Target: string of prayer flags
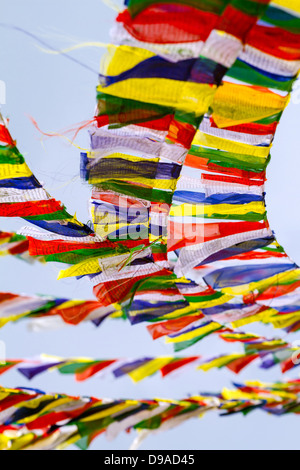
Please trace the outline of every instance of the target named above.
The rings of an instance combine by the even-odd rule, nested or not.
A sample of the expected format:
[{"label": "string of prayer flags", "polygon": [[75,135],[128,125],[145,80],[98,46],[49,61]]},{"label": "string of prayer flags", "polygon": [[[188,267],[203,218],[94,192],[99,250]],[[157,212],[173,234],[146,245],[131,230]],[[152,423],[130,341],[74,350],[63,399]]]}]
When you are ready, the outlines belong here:
[{"label": "string of prayer flags", "polygon": [[135,445],[150,434],[166,431],[192,418],[201,417],[204,413],[214,411],[224,416],[242,412],[246,417],[251,411],[259,409],[275,416],[282,416],[289,413],[299,414],[299,407],[300,380],[269,384],[256,381],[235,385],[235,389],[224,389],[218,393],[205,393],[177,400],[167,399],[100,399],[93,397],[76,397],[63,394],[46,394],[39,390],[24,388],[11,389],[0,387],[0,450],[62,450],[74,443],[82,449],[87,449],[96,437],[104,433],[109,440],[115,439],[122,431],[141,431]]}]

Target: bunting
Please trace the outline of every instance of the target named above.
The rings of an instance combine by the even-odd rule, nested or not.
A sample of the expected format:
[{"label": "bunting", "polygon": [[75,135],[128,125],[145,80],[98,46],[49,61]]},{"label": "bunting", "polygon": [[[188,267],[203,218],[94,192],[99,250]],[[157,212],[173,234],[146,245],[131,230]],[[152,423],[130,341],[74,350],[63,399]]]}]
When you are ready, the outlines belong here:
[{"label": "bunting", "polygon": [[[21,217],[36,227],[24,227],[18,234],[0,232],[0,255],[13,255],[62,264],[58,279],[87,277],[91,282],[96,301],[0,293],[0,327],[23,318],[34,319],[39,328],[60,323],[76,325],[84,321],[91,321],[98,326],[106,318],[128,318],[131,324],[148,323],[147,329],[154,340],[162,338],[178,352],[213,334],[228,343],[241,344],[244,350],[205,358],[198,356],[181,356],[97,359],[44,356],[37,359],[8,359],[0,365],[0,375],[15,369],[29,379],[51,370],[73,375],[79,382],[108,371],[116,378],[128,376],[136,383],[157,373],[165,376],[190,366],[204,371],[225,367],[236,374],[255,361],[265,370],[279,364],[284,374],[298,365],[300,347],[281,338],[267,338],[236,329],[255,322],[261,322],[291,333],[300,330],[300,268],[285,252],[269,226],[265,200],[266,171],[276,130],[300,70],[300,8],[296,0],[182,0],[160,3],[155,0],[126,0],[124,10],[119,13],[112,34],[113,41],[102,60],[97,89],[97,108],[94,120],[90,121],[90,150],[81,154],[80,171],[82,179],[92,187],[90,206],[93,230],[68,213],[64,205],[49,194],[27,165],[8,129],[8,122],[0,116],[0,217]],[[261,410],[275,416],[300,413],[300,379],[270,384],[251,380],[214,394],[205,392],[182,399],[103,399],[47,393],[33,389],[0,387],[0,450],[41,450],[62,449],[74,444],[85,449],[101,433],[113,440],[122,431],[139,430],[134,446],[150,433],[161,432],[213,410],[222,416]]]},{"label": "bunting", "polygon": [[[228,0],[172,3],[159,4],[153,0],[127,0],[125,9],[118,16],[112,33],[113,41],[102,61],[97,90],[97,112],[90,130],[91,150],[81,154],[81,177],[92,186],[91,209],[94,233],[78,222],[73,223],[63,208],[36,183],[30,188],[22,183],[35,180],[19,152],[4,122],[1,128],[4,155],[3,172],[10,171],[9,182],[3,179],[5,188],[22,191],[21,197],[29,197],[26,203],[3,195],[3,215],[19,215],[52,233],[44,233],[32,228],[19,232],[28,237],[30,256],[43,256],[47,261],[68,264],[59,274],[59,278],[88,276],[101,307],[119,306],[132,323],[151,322],[150,332],[155,336],[164,334],[177,351],[183,350],[205,337],[228,326],[235,328],[257,321],[290,331],[297,331],[300,325],[298,292],[300,270],[276,240],[267,220],[264,185],[274,135],[300,69],[300,43],[299,12],[295,3],[288,7],[281,2]],[[34,203],[40,208],[32,214]],[[29,199],[35,193],[37,200]]]},{"label": "bunting", "polygon": [[86,449],[95,438],[104,433],[109,440],[116,438],[121,432],[133,430],[140,431],[134,446],[136,447],[148,434],[161,432],[173,428],[194,417],[200,417],[206,412],[216,410],[222,417],[241,412],[246,415],[253,410],[259,409],[275,416],[280,416],[290,413],[299,414],[299,403],[300,383],[298,379],[293,381],[270,384],[257,382],[247,382],[243,384],[235,384],[235,390],[225,389],[219,394],[205,393],[179,400],[170,399],[124,400],[103,400],[92,397],[77,397],[61,394],[47,394],[35,389],[16,389],[0,388],[0,450],[44,450],[63,449],[75,443],[79,448]]},{"label": "bunting", "polygon": [[14,359],[8,359],[0,365],[0,376],[12,369],[16,369],[21,374],[29,380],[33,379],[43,373],[56,370],[61,374],[68,374],[75,375],[75,379],[80,382],[89,379],[95,375],[100,376],[104,373],[111,373],[114,378],[120,378],[127,375],[136,383],[157,373],[160,372],[161,376],[165,377],[173,372],[191,364],[199,362],[201,356],[181,357],[147,357],[136,359],[106,359],[72,358],[68,359],[55,356],[51,356],[43,354],[40,358],[12,360]]},{"label": "bunting", "polygon": [[91,321],[98,327],[106,317],[121,318],[123,314],[120,310],[117,305],[106,308],[101,307],[97,301],[93,300],[82,300],[58,298],[49,296],[30,296],[4,292],[0,292],[0,328],[10,322],[15,322],[25,318],[29,318],[35,321],[35,326],[42,328],[63,324],[76,325],[83,321]]},{"label": "bunting", "polygon": [[137,359],[113,358],[100,359],[84,358],[65,358],[43,354],[38,358],[13,360],[8,359],[0,365],[0,376],[15,367],[24,376],[30,380],[45,372],[57,370],[61,374],[74,374],[77,381],[84,381],[96,375],[100,376],[109,373],[115,378],[121,378],[128,375],[135,384],[159,372],[162,378],[174,372],[190,369],[190,366],[206,372],[214,368],[221,369],[225,367],[236,374],[238,374],[254,361],[259,360],[261,368],[266,370],[280,364],[281,372],[285,373],[300,365],[300,345],[290,344],[279,338],[269,339],[255,335],[240,333],[224,333],[219,336],[224,340],[231,342],[241,342],[244,346],[244,351],[239,353],[229,353],[210,358],[204,358],[200,356],[180,356],[142,357]]},{"label": "bunting", "polygon": [[37,259],[41,262],[45,261],[43,257],[38,257],[34,258],[30,257],[28,250],[29,248],[29,243],[27,239],[23,236],[13,232],[8,232],[0,231],[0,256],[6,256],[10,255],[28,262],[30,263]]},{"label": "bunting", "polygon": [[90,235],[91,230],[76,220],[76,218],[67,213],[63,205],[48,194],[28,167],[22,155],[16,147],[16,143],[12,138],[7,128],[7,124],[0,114],[0,216],[5,217],[20,217],[40,227],[48,230],[53,233],[64,235],[70,237],[84,237]]}]

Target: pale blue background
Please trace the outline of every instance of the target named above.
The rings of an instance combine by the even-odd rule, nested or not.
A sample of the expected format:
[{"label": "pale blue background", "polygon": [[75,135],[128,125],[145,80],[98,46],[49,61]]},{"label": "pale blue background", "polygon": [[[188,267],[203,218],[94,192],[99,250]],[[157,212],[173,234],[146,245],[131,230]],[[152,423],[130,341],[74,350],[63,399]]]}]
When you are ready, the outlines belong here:
[{"label": "pale blue background", "polygon": [[[82,221],[88,221],[88,201],[90,189],[78,180],[70,181],[79,173],[79,150],[58,139],[47,139],[41,146],[40,137],[26,115],[32,115],[44,131],[58,130],[92,117],[95,104],[96,75],[62,56],[47,55],[38,49],[35,41],[18,32],[0,28],[0,78],[7,84],[7,103],[2,113],[11,120],[10,129],[33,172],[45,183],[48,191],[66,204],[70,212],[75,212]],[[77,327],[66,327],[57,332],[29,333],[25,321],[4,327],[0,332],[0,339],[6,342],[8,358],[37,355],[41,352],[66,356],[84,355],[97,358],[126,357],[140,357],[144,355],[169,355],[173,350],[162,342],[153,342],[143,325],[132,327],[126,322],[108,321],[97,330],[90,323]],[[299,449],[299,416],[272,417],[257,411],[245,418],[239,415],[228,418],[220,418],[213,411],[200,420],[194,419],[171,431],[150,438],[143,444],[142,449]],[[117,13],[97,0],[0,0],[1,22],[19,26],[37,35],[53,46],[59,48],[86,41],[109,42],[109,30]],[[75,383],[72,378],[54,374],[46,374],[30,383],[35,387],[50,391],[118,398],[123,397],[151,398],[156,397],[182,398],[203,391],[217,391],[235,381],[250,379],[276,380],[281,377],[279,367],[264,373],[254,365],[237,377],[226,370],[204,373],[191,370],[163,380],[158,375],[134,386],[128,378],[115,380],[110,377],[103,379],[96,378],[81,384]],[[296,262],[300,263],[299,184],[299,120],[300,106],[291,102],[282,120],[275,142],[267,182],[269,220],[279,239]],[[0,264],[0,290],[28,294],[40,293],[73,298],[92,298],[91,285],[86,281],[78,282],[74,280],[56,281],[57,268],[51,265],[33,267],[15,259],[5,257]],[[202,354],[207,356],[228,351],[230,347],[212,336],[186,351],[187,354]],[[100,436],[93,445],[93,449],[127,449],[135,436],[124,434],[111,444]],[[97,71],[102,49],[84,49],[70,54]],[[3,386],[31,386],[28,382],[14,371],[0,377]],[[21,219],[1,219],[0,226],[2,230],[16,230],[25,224]],[[269,337],[275,334],[271,329],[249,325],[247,331],[262,331]],[[88,138],[84,130],[76,142],[80,145],[88,148]],[[286,377],[297,377],[297,371]],[[298,339],[300,335],[295,334],[291,339]],[[237,346],[231,350],[240,350]]]}]

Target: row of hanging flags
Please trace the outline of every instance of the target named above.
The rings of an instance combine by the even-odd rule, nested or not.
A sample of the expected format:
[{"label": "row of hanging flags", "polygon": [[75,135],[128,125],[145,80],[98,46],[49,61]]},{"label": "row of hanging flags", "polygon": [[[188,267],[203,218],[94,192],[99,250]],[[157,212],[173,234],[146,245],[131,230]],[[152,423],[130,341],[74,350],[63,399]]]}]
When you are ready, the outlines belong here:
[{"label": "row of hanging flags", "polygon": [[[63,324],[76,325],[80,322],[85,321],[91,322],[98,328],[106,318],[117,319],[125,319],[122,309],[113,310],[109,308],[104,312],[97,301],[74,300],[44,296],[28,296],[9,293],[0,293],[0,309],[1,313],[0,328],[11,321],[16,322],[23,319],[31,319],[31,328],[37,331],[46,328],[57,328]],[[216,367],[220,368],[227,367],[234,372],[238,373],[255,360],[260,359],[261,367],[266,369],[280,363],[282,372],[286,372],[300,364],[299,343],[289,343],[280,338],[268,338],[255,334],[237,331],[227,327],[223,329],[216,329],[213,333],[217,334],[220,338],[228,343],[240,343],[245,347],[243,352],[219,355],[219,356],[202,360],[201,369],[206,370]],[[146,327],[154,340],[166,336],[169,331],[162,329],[161,324],[155,323]],[[137,369],[148,363],[156,358],[146,358],[142,360],[133,361],[132,365]],[[174,370],[190,363],[191,357],[179,358]],[[164,366],[157,357],[158,371]],[[0,367],[0,373],[6,371],[6,363],[3,368]],[[168,357],[171,363],[178,358]],[[20,363],[19,361],[8,361],[8,365],[13,362]],[[167,342],[172,342],[171,338],[167,338]],[[163,362],[168,358],[161,358]],[[49,368],[53,368],[50,363]],[[92,360],[89,362],[98,362]]]},{"label": "row of hanging flags", "polygon": [[[31,263],[35,259],[30,256],[28,250],[29,246],[29,242],[25,237],[14,232],[8,232],[0,231],[0,257],[10,255],[23,260]],[[43,259],[44,258],[40,257],[39,259],[42,263]]]},{"label": "row of hanging flags", "polygon": [[32,327],[36,329],[43,328],[58,327],[62,324],[76,325],[84,321],[91,321],[98,327],[107,317],[114,318],[125,318],[122,310],[109,307],[105,309],[101,308],[97,300],[80,300],[52,297],[54,296],[38,295],[32,296],[0,292],[0,328],[10,322],[16,322],[22,319],[30,319],[32,323]]},{"label": "row of hanging flags", "polygon": [[111,441],[122,432],[136,430],[138,434],[134,442],[135,449],[148,434],[155,434],[175,427],[191,418],[203,416],[206,412],[215,411],[224,417],[238,412],[245,415],[254,410],[259,409],[275,416],[280,416],[291,413],[299,414],[300,408],[299,400],[300,388],[300,380],[272,384],[257,382],[247,382],[243,384],[236,384],[234,389],[223,389],[221,393],[207,393],[178,400],[157,399],[147,400],[115,400],[111,399],[101,400],[94,397],[77,397],[60,394],[46,394],[39,390],[24,388],[12,389],[0,388],[0,450],[42,450],[63,449],[74,443],[81,449],[86,449],[96,436],[103,434]]},{"label": "row of hanging flags", "polygon": [[110,373],[115,378],[120,378],[127,375],[136,383],[159,372],[162,378],[182,369],[189,369],[192,364],[197,370],[208,371],[214,368],[221,369],[225,367],[229,370],[237,374],[254,361],[259,360],[260,368],[266,370],[280,364],[282,374],[300,365],[300,346],[287,343],[281,339],[267,340],[258,336],[241,333],[225,333],[220,336],[226,341],[233,342],[238,341],[244,343],[244,352],[225,354],[210,358],[203,358],[199,356],[184,356],[143,357],[136,359],[115,358],[111,359],[71,358],[64,358],[42,354],[40,358],[18,359],[5,359],[0,365],[0,375],[14,369],[30,380],[46,372],[55,370],[62,374],[74,374],[77,381],[84,381],[92,377]]},{"label": "row of hanging flags", "polygon": [[[280,362],[283,371],[293,368],[298,347],[279,339],[271,340],[233,330],[255,322],[262,322],[290,333],[300,330],[300,269],[287,255],[275,238],[267,220],[265,198],[266,170],[276,129],[300,70],[300,2],[296,0],[183,0],[162,3],[151,0],[126,0],[125,8],[118,16],[112,34],[113,41],[102,61],[97,90],[97,113],[90,127],[91,150],[81,154],[80,172],[83,180],[92,186],[90,205],[93,222],[92,229],[67,212],[67,208],[48,193],[29,168],[8,130],[8,124],[2,117],[0,121],[0,217],[20,217],[35,226],[24,227],[18,234],[0,232],[0,253],[59,263],[63,266],[58,277],[90,278],[97,301],[91,301],[0,293],[0,326],[24,317],[33,318],[42,325],[55,318],[74,325],[90,319],[98,326],[107,316],[127,317],[132,324],[148,322],[148,329],[154,340],[163,337],[174,346],[175,352],[183,350],[214,333],[227,334],[243,343],[246,351],[202,360],[200,368],[227,367],[237,372],[257,358],[265,369]],[[25,430],[20,440],[11,438],[16,424],[0,426],[0,441],[12,449],[31,445],[56,447],[78,439],[82,423],[72,418],[76,438],[58,427],[54,434],[31,433],[17,421],[16,431]],[[294,397],[293,405],[263,405],[268,411],[297,410]],[[34,392],[3,391],[9,403],[15,394],[32,399]],[[62,359],[63,364],[79,374],[76,360]],[[183,359],[172,356],[168,364],[157,366],[157,372]],[[145,371],[150,362],[160,358],[145,358]],[[85,431],[84,437],[93,435],[94,428]],[[172,417],[178,417],[176,411],[167,409]],[[87,376],[94,366],[87,364]],[[49,368],[65,369],[52,363]],[[94,361],[97,368],[102,361]]]}]

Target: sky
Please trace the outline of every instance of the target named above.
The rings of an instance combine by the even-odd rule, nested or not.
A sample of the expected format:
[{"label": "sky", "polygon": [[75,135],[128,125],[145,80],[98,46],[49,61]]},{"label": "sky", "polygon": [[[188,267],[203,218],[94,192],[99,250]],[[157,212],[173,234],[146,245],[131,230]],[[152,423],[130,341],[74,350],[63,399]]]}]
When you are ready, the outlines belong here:
[{"label": "sky", "polygon": [[[6,103],[2,108],[2,114],[10,120],[10,130],[31,169],[50,194],[64,203],[70,213],[76,213],[79,220],[85,222],[89,220],[88,204],[91,188],[81,182],[79,176],[80,150],[60,138],[42,139],[28,117],[33,117],[45,132],[58,131],[93,117],[99,64],[104,51],[101,47],[82,48],[69,54],[75,61],[64,56],[46,53],[29,34],[33,34],[53,48],[60,49],[84,42],[109,43],[109,32],[117,12],[99,0],[0,0],[0,79],[6,83]],[[68,326],[56,331],[31,332],[26,321],[5,326],[0,332],[0,340],[5,342],[7,358],[31,357],[44,353],[66,357],[83,356],[101,359],[120,357],[131,358],[172,354],[171,345],[152,340],[144,324],[133,326],[124,321],[107,320],[99,329],[88,323],[75,327]],[[234,450],[288,450],[299,449],[299,416],[272,417],[258,410],[245,417],[238,415],[221,419],[214,411],[199,419],[193,419],[173,430],[149,437],[142,445],[140,449],[161,450],[165,449]],[[110,398],[182,398],[204,391],[219,391],[225,386],[229,388],[234,381],[254,380],[273,381],[283,379],[278,368],[263,372],[253,364],[237,377],[225,369],[206,373],[190,368],[164,380],[157,375],[134,385],[128,377],[116,380],[109,375],[77,384],[71,376],[62,376],[55,372],[45,374],[29,383],[13,370],[1,377],[1,385],[9,387],[31,386],[47,391]],[[299,130],[300,92],[296,89],[279,126],[272,151],[272,156],[267,175],[267,207],[270,224],[280,242],[295,262],[300,263],[299,184],[300,134]],[[70,298],[93,299],[92,288],[88,281],[71,279],[57,281],[58,267],[50,263],[46,265],[31,265],[10,257],[0,259],[0,291],[31,294],[45,294]],[[207,357],[229,351],[230,347],[216,338],[208,337],[184,352],[188,355],[203,355]],[[92,445],[92,449],[122,450],[128,449],[136,434],[123,434],[110,443],[104,436],[98,437]],[[19,230],[26,224],[20,219],[1,218],[0,230]],[[271,337],[275,334],[270,327],[252,325],[250,330]],[[76,140],[78,146],[88,149],[89,143],[87,132],[83,130]],[[286,379],[298,377],[297,369],[292,374],[283,376]],[[300,339],[300,333],[289,336],[291,341]],[[27,34],[11,27],[24,29]],[[232,350],[239,350],[236,345]]]}]

